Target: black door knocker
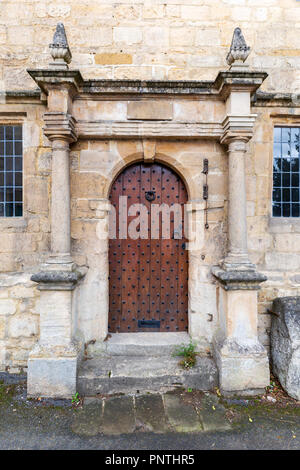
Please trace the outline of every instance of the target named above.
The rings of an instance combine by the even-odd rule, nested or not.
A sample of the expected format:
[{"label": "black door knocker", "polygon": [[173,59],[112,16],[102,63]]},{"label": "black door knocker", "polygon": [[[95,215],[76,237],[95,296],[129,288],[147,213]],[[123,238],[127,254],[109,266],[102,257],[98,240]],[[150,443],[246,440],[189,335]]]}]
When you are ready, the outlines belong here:
[{"label": "black door knocker", "polygon": [[152,202],[151,201],[155,200],[156,194],[155,196],[155,191],[146,191],[145,193],[145,197],[148,201]]}]

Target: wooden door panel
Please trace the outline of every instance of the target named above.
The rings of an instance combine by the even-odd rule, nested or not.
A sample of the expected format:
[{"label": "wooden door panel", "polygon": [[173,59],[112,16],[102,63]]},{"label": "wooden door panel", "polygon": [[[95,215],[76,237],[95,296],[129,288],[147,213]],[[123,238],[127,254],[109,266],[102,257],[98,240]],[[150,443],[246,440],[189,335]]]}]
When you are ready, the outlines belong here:
[{"label": "wooden door panel", "polygon": [[[185,242],[184,233],[184,205],[187,201],[187,193],[183,183],[177,174],[163,165],[138,163],[126,168],[113,184],[111,189],[110,200],[116,210],[117,217],[116,226],[117,230],[116,239],[109,239],[109,291],[110,295],[109,312],[109,332],[174,331],[187,331],[188,313],[188,254],[184,246]],[[163,233],[163,228],[167,228],[168,217],[164,214],[160,216],[159,224],[152,225],[151,213],[158,204],[166,204],[170,209],[173,204],[177,204],[175,210],[180,216],[181,220],[182,235],[180,239],[174,229],[176,225],[176,213],[170,212],[170,232],[168,238],[163,238],[169,233]],[[125,225],[129,226],[132,221],[137,225],[136,217],[142,213],[132,204],[143,204],[142,210],[146,212],[148,219],[139,225],[137,236],[142,238],[133,239],[126,234]],[[123,222],[119,220],[119,210],[125,203],[124,196],[127,196],[127,207],[134,209],[132,215],[127,216]]]}]

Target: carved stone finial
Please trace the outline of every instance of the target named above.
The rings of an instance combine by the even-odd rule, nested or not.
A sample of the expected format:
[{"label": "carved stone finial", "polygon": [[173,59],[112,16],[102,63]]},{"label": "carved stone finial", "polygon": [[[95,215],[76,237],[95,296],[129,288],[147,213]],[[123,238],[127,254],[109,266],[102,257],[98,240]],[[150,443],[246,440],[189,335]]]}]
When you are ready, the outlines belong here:
[{"label": "carved stone finial", "polygon": [[231,46],[228,54],[226,58],[227,63],[232,67],[247,67],[244,64],[250,53],[250,47],[247,46],[245,39],[242,32],[240,28],[235,28],[233,35]]},{"label": "carved stone finial", "polygon": [[54,62],[49,65],[62,69],[68,69],[68,65],[71,61],[72,57],[71,51],[70,51],[63,23],[58,23],[54,34],[53,41],[49,46],[51,51],[52,59],[53,57]]}]

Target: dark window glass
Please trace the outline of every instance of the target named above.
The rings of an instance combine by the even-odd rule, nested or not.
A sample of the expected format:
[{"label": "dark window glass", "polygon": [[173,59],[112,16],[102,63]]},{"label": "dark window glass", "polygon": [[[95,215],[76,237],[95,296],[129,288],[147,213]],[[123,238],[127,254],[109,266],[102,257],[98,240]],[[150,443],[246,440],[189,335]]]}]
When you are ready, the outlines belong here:
[{"label": "dark window glass", "polygon": [[280,172],[281,170],[281,158],[274,158],[273,167],[273,171],[276,172]]},{"label": "dark window glass", "polygon": [[299,217],[300,215],[300,205],[298,204],[292,204],[292,217]]},{"label": "dark window glass", "polygon": [[290,173],[283,173],[282,176],[282,186],[285,187],[290,187]]},{"label": "dark window glass", "polygon": [[13,139],[13,126],[5,126],[5,140],[8,141],[12,141]]},{"label": "dark window glass", "polygon": [[14,146],[15,148],[14,155],[22,155],[22,142],[18,141],[15,141],[15,146]]},{"label": "dark window glass", "polygon": [[300,167],[299,163],[300,145],[300,127],[276,127],[274,130],[273,167],[273,188],[272,205],[274,217],[299,217],[300,202],[299,179],[299,175]]},{"label": "dark window glass", "polygon": [[23,168],[22,145],[22,126],[11,126],[0,125],[0,217],[6,217],[23,216],[23,178],[22,172]]},{"label": "dark window glass", "polygon": [[12,171],[13,169],[13,158],[11,157],[5,157],[5,170],[8,171]]},{"label": "dark window glass", "polygon": [[275,173],[273,176],[273,186],[276,187],[280,187],[281,185],[281,174],[279,173]]},{"label": "dark window glass", "polygon": [[276,127],[275,129],[274,127],[274,143],[281,143],[282,139],[281,138],[281,129],[280,127]]},{"label": "dark window glass", "polygon": [[22,171],[22,157],[16,157],[15,160],[15,171]]}]

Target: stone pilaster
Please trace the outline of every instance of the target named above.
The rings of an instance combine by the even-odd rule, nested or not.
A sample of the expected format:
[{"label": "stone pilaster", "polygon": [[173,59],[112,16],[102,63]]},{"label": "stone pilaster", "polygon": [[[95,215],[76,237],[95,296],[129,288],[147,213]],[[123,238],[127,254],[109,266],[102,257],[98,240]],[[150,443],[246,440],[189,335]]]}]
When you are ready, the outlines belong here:
[{"label": "stone pilaster", "polygon": [[77,94],[81,76],[78,71],[69,71],[65,64],[71,57],[64,31],[63,25],[58,25],[51,48],[54,61],[48,70],[28,71],[47,96],[48,104],[48,109],[44,116],[44,133],[51,143],[52,147],[51,221],[51,251],[47,260],[41,267],[40,271],[31,277],[38,285],[40,292],[39,308],[40,318],[40,337],[39,341],[29,355],[28,366],[28,396],[58,397],[69,398],[76,392],[77,365],[79,357],[80,348],[74,339],[75,323],[73,316],[73,291],[82,276],[74,264],[71,255],[71,235],[70,230],[71,218],[70,195],[70,144],[77,140],[75,129],[75,120],[72,115],[73,98]]},{"label": "stone pilaster", "polygon": [[71,250],[70,217],[71,219],[70,195],[69,145],[76,140],[74,119],[69,113],[51,111],[44,114],[44,132],[52,144],[52,175],[51,198],[51,252],[47,261],[41,268],[40,272],[32,276],[32,280],[38,283],[40,294],[39,310],[40,314],[40,341],[31,352],[28,363],[28,396],[71,397],[76,391],[76,383],[77,363],[79,351],[73,339],[74,321],[72,317],[72,293],[81,276],[72,261]]},{"label": "stone pilaster", "polygon": [[[245,168],[245,158],[247,158],[247,142],[251,139],[256,116],[251,114],[250,95],[259,87],[266,75],[262,73],[242,70],[240,64],[236,69],[232,66],[230,72],[220,72],[217,82],[226,104],[226,115],[223,121],[223,135],[220,142],[228,147],[228,248],[226,258],[220,261],[220,265],[212,268],[212,272],[217,281],[218,296],[219,328],[214,341],[214,352],[219,372],[220,388],[224,394],[254,394],[262,392],[269,382],[269,364],[266,349],[259,343],[257,333],[257,292],[261,283],[267,279],[263,274],[257,272],[255,265],[249,260],[247,244],[247,218]],[[245,44],[245,56],[250,52]],[[234,54],[231,63],[236,59]],[[243,59],[238,56],[239,62]]]},{"label": "stone pilaster", "polygon": [[71,115],[61,112],[49,112],[44,115],[45,126],[43,131],[52,144],[52,177],[51,200],[51,255],[47,263],[58,265],[63,264],[63,269],[67,269],[67,265],[72,264],[71,253],[70,255],[71,248],[70,244],[71,240],[70,227],[71,214],[70,201],[70,190],[69,145],[76,140],[75,127],[75,121]]}]

